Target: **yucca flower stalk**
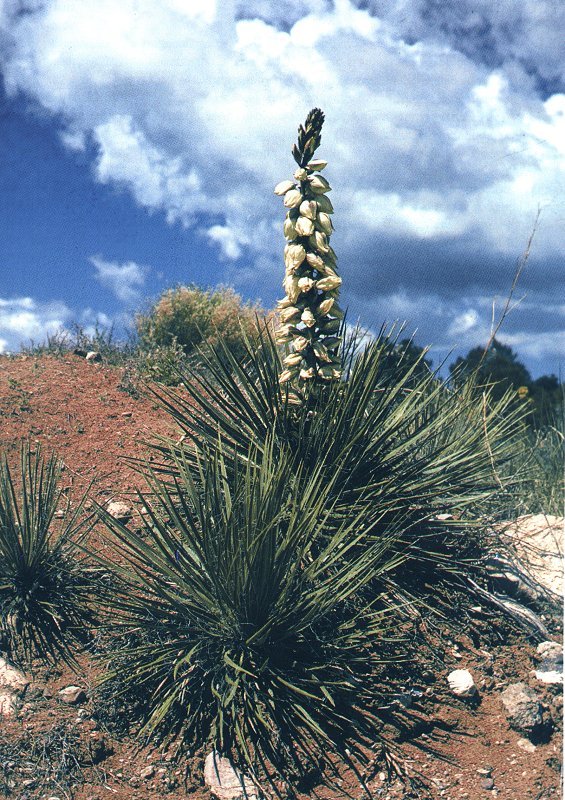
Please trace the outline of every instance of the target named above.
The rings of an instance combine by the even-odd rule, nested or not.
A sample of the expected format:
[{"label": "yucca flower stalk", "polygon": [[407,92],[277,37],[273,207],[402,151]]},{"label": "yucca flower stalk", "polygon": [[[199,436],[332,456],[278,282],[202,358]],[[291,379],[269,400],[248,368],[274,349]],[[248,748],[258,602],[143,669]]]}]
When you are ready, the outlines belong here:
[{"label": "yucca flower stalk", "polygon": [[279,375],[279,384],[293,382],[299,387],[314,382],[326,382],[341,378],[340,359],[338,353],[340,337],[335,335],[339,332],[343,312],[337,303],[342,280],[337,273],[337,258],[330,244],[330,238],[333,228],[331,217],[333,206],[327,195],[331,188],[329,183],[320,173],[328,162],[312,158],[321,142],[321,130],[324,120],[324,113],[316,108],[309,112],[304,126],[300,125],[298,131],[298,143],[293,145],[292,152],[298,167],[294,173],[294,181],[284,180],[275,187],[275,194],[283,197],[283,203],[288,210],[283,228],[287,243],[284,250],[285,274],[283,284],[286,294],[278,303],[281,323],[276,336],[277,344],[289,345],[289,352],[283,360],[285,368]]}]

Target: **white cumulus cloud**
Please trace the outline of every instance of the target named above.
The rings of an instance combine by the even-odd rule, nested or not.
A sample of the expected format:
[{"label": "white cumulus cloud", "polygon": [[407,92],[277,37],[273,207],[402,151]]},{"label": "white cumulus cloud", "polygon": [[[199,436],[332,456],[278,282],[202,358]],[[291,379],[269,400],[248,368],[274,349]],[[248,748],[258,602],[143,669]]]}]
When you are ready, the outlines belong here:
[{"label": "white cumulus cloud", "polygon": [[[469,315],[479,296],[503,292],[499,270],[489,268],[498,258],[515,259],[526,244],[539,206],[543,210],[533,252],[544,269],[538,315],[555,289],[549,288],[565,256],[565,93],[563,26],[565,5],[554,0],[478,0],[444,4],[434,0],[359,1],[233,0],[119,0],[45,0],[29,3],[26,14],[17,13],[17,3],[5,3],[1,14],[2,68],[7,92],[28,94],[59,121],[61,138],[71,150],[95,149],[94,175],[101,182],[125,187],[139,205],[164,214],[169,222],[192,226],[217,247],[252,295],[271,283],[282,250],[281,205],[270,191],[293,170],[289,150],[298,123],[314,105],[327,113],[320,154],[329,159],[328,177],[335,189],[336,231],[333,242],[353,291],[368,308],[386,307],[383,298],[402,298],[409,290],[439,300],[426,316],[417,297],[406,305],[426,321],[439,314],[455,336],[481,330]],[[97,278],[125,304],[134,301],[143,285],[143,269],[133,262],[118,264],[96,258]],[[455,276],[469,297],[445,297]],[[380,259],[384,248],[389,255],[389,266]],[[414,264],[425,248],[427,261]],[[379,277],[388,268],[386,288]]]},{"label": "white cumulus cloud", "polygon": [[107,288],[123,303],[129,304],[138,300],[141,295],[141,290],[144,285],[148,268],[131,261],[121,264],[111,261],[107,261],[98,256],[92,256],[90,260],[96,271],[96,278],[103,286]]}]

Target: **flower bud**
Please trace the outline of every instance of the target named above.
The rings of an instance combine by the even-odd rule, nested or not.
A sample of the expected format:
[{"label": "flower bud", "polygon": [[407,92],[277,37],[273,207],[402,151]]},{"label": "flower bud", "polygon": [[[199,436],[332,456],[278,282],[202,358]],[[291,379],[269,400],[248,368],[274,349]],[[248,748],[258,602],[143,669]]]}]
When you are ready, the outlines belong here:
[{"label": "flower bud", "polygon": [[297,234],[293,219],[292,221],[288,215],[283,224],[283,231],[285,238],[291,240],[296,238]]},{"label": "flower bud", "polygon": [[330,362],[331,359],[324,345],[319,341],[314,341],[312,348],[314,353],[318,360],[325,362]]},{"label": "flower bud", "polygon": [[286,244],[284,251],[284,257],[285,265],[290,272],[292,272],[300,266],[305,259],[306,255],[306,252],[303,246],[299,244]]},{"label": "flower bud", "polygon": [[299,335],[294,338],[293,342],[294,352],[301,352],[309,345],[310,341],[308,338]]},{"label": "flower bud", "polygon": [[281,196],[286,194],[290,190],[295,188],[295,183],[289,180],[285,180],[277,184],[274,190],[274,194]]},{"label": "flower bud", "polygon": [[310,201],[306,200],[301,203],[299,210],[301,215],[309,219],[314,220],[316,216],[317,208],[316,201]]},{"label": "flower bud", "polygon": [[287,275],[283,282],[283,287],[287,295],[288,299],[291,303],[295,303],[300,293],[300,290],[298,286],[298,280],[292,275]]},{"label": "flower bud", "polygon": [[293,306],[283,309],[280,314],[281,323],[297,322],[300,317],[301,311],[300,309]]},{"label": "flower bud", "polygon": [[323,232],[329,236],[333,230],[333,225],[330,216],[324,212],[319,213],[317,221],[319,226]]},{"label": "flower bud", "polygon": [[318,211],[325,213],[333,213],[334,209],[331,200],[325,195],[321,195],[316,198],[316,200]]},{"label": "flower bud", "polygon": [[315,175],[309,178],[309,187],[311,191],[315,194],[323,194],[332,190],[328,182],[323,176],[319,175]]},{"label": "flower bud", "polygon": [[294,367],[299,365],[302,361],[302,355],[299,353],[291,353],[283,359],[283,363],[288,367]]},{"label": "flower bud", "polygon": [[329,275],[316,282],[316,288],[322,291],[330,291],[340,286],[342,282],[342,280],[339,276],[335,275]]},{"label": "flower bud", "polygon": [[288,297],[286,297],[282,299],[277,301],[277,308],[279,309],[283,309],[287,308],[293,304],[289,301]]},{"label": "flower bud", "polygon": [[321,171],[326,167],[328,162],[320,159],[316,159],[311,161],[307,164],[307,168],[313,171]]},{"label": "flower bud", "polygon": [[306,180],[308,176],[308,171],[303,168],[299,168],[294,172],[294,176],[297,181],[304,181]]},{"label": "flower bud", "polygon": [[296,405],[298,406],[302,405],[302,398],[297,394],[293,392],[288,392],[286,399],[288,404],[292,405]]},{"label": "flower bud", "polygon": [[300,216],[295,224],[295,228],[296,232],[299,236],[310,236],[314,231],[314,224],[311,219],[309,219],[303,216]]},{"label": "flower bud", "polygon": [[309,240],[310,245],[316,250],[322,253],[327,253],[329,250],[326,235],[320,231],[316,231],[313,236],[310,237]]},{"label": "flower bud", "polygon": [[341,377],[341,370],[340,370],[329,364],[325,364],[319,368],[319,376],[326,380],[337,379]]},{"label": "flower bud", "polygon": [[315,316],[310,308],[306,308],[302,313],[301,317],[301,321],[308,327],[313,327],[316,322]]},{"label": "flower bud", "polygon": [[315,282],[312,278],[304,277],[298,279],[298,286],[301,292],[307,292],[311,290],[315,284]]},{"label": "flower bud", "polygon": [[[332,298],[328,298],[320,303],[318,307],[319,316],[323,316],[329,313],[333,306],[336,301]],[[281,319],[284,317],[281,313]]]},{"label": "flower bud", "polygon": [[304,380],[306,380],[314,378],[314,376],[315,372],[313,367],[309,367],[311,368],[304,369],[304,368],[300,370],[299,377]]},{"label": "flower bud", "polygon": [[291,189],[285,193],[283,204],[288,208],[293,208],[299,206],[304,199],[302,195],[299,191],[295,189]]},{"label": "flower bud", "polygon": [[285,383],[291,380],[297,376],[299,371],[298,369],[286,369],[279,375],[279,384]]},{"label": "flower bud", "polygon": [[321,257],[317,254],[309,251],[306,255],[306,260],[309,266],[320,271],[324,272],[324,262]]}]

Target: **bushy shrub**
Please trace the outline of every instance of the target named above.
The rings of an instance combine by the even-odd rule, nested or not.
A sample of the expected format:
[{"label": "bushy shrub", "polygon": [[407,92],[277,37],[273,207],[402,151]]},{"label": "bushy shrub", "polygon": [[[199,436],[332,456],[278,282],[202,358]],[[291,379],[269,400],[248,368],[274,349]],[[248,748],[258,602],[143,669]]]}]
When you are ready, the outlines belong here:
[{"label": "bushy shrub", "polygon": [[198,345],[214,344],[221,340],[231,352],[241,353],[242,332],[251,336],[256,329],[257,317],[263,317],[263,312],[259,306],[241,302],[241,297],[228,287],[220,287],[214,290],[207,290],[191,285],[172,288],[165,291],[149,311],[137,315],[136,326],[141,346],[148,350],[176,345],[189,355]]},{"label": "bushy shrub", "polygon": [[[69,658],[72,644],[84,636],[86,626],[92,621],[90,598],[93,585],[92,576],[80,557],[79,543],[86,530],[82,516],[84,499],[71,510],[69,502],[60,487],[61,465],[54,456],[44,459],[39,450],[34,453],[25,445],[21,452],[21,467],[19,475],[14,476],[5,457],[0,463],[0,638],[13,659],[28,661],[35,655],[45,659]],[[63,520],[56,519],[56,511],[62,512]]]}]

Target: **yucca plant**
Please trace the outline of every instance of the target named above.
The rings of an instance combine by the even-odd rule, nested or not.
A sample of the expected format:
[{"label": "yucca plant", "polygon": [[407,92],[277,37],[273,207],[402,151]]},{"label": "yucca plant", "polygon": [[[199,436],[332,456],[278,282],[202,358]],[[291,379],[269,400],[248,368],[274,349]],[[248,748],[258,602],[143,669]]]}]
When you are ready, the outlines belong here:
[{"label": "yucca plant", "polygon": [[[203,450],[190,462],[171,452],[176,472],[168,483],[148,472],[149,495],[138,498],[147,508],[142,532],[131,530],[100,509],[101,516],[114,535],[120,557],[122,587],[113,603],[113,621],[123,628],[124,644],[112,648],[109,677],[119,676],[122,685],[148,697],[145,729],[183,735],[186,741],[212,744],[218,751],[233,754],[257,775],[292,777],[331,754],[347,758],[346,748],[357,754],[364,735],[377,742],[379,735],[374,709],[380,693],[375,689],[378,642],[383,649],[387,635],[387,613],[375,597],[359,601],[360,589],[376,576],[385,574],[400,561],[389,544],[395,533],[390,527],[372,547],[359,547],[366,529],[374,524],[376,513],[363,503],[351,504],[347,518],[336,522],[334,511],[335,479],[323,479],[323,464],[307,469],[294,466],[268,436],[259,455],[251,446],[246,457],[226,460],[221,442],[213,452]],[[135,645],[128,638],[134,631],[140,636]]]},{"label": "yucca plant", "polygon": [[[181,375],[184,391],[164,390],[158,394],[163,408],[175,419],[184,434],[176,452],[190,462],[192,443],[207,442],[211,448],[219,438],[232,454],[245,454],[251,441],[260,449],[273,430],[277,447],[290,449],[303,475],[324,462],[323,481],[339,473],[334,500],[336,514],[347,515],[349,503],[362,501],[380,510],[380,523],[365,535],[378,539],[382,527],[402,519],[403,533],[393,544],[410,555],[415,565],[408,578],[391,579],[394,590],[402,596],[426,585],[444,596],[450,591],[443,581],[479,569],[483,503],[511,482],[509,468],[521,412],[511,408],[511,393],[495,401],[489,391],[477,392],[473,376],[455,389],[424,367],[425,352],[404,368],[399,333],[384,330],[364,347],[359,347],[360,334],[348,338],[336,297],[341,281],[336,272],[336,255],[330,247],[327,196],[330,184],[318,174],[327,162],[314,159],[324,115],[316,109],[309,114],[293,153],[299,165],[293,180],[280,183],[275,189],[289,209],[285,223],[285,298],[279,302],[282,326],[274,331],[264,324],[258,341],[247,340],[243,357],[233,356],[219,343],[211,354],[201,354],[206,370]],[[162,476],[175,473],[168,456],[173,440],[163,439],[152,444],[163,455]],[[391,368],[391,351],[398,357],[398,369]],[[335,283],[325,284],[328,275]]]},{"label": "yucca plant", "polygon": [[[12,659],[29,663],[35,655],[45,660],[72,659],[73,647],[84,637],[93,618],[90,601],[93,579],[81,556],[79,546],[88,526],[83,515],[84,497],[71,509],[69,500],[60,486],[61,464],[54,455],[44,458],[39,448],[33,453],[27,444],[21,448],[19,474],[11,469],[5,455],[0,463],[0,640]],[[61,511],[64,519],[56,519],[56,511]]]}]

